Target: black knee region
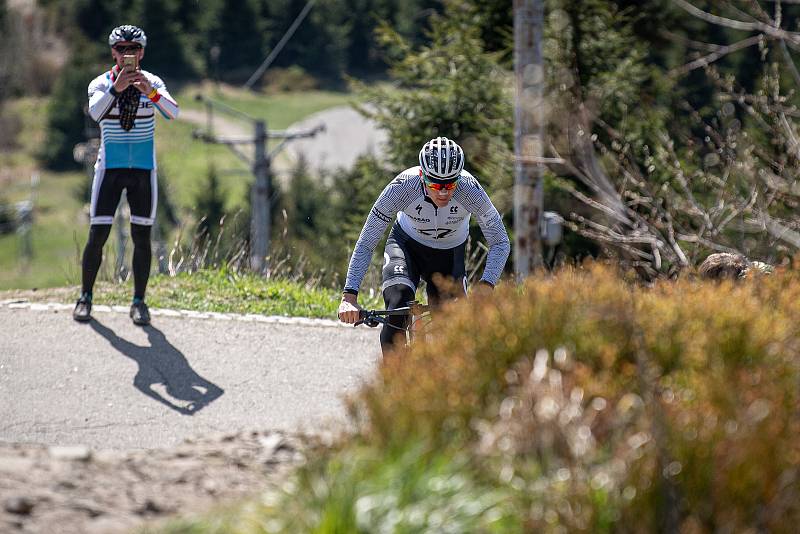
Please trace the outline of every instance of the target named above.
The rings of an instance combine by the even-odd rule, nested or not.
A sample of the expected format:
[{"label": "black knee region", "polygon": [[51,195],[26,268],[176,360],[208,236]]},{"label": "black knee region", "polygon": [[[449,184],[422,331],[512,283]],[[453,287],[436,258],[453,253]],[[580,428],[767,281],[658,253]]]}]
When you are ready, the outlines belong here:
[{"label": "black knee region", "polygon": [[151,226],[148,226],[136,224],[131,224],[131,237],[135,248],[146,248],[150,251],[150,244]]},{"label": "black knee region", "polygon": [[93,252],[101,252],[110,234],[111,229],[111,225],[92,225],[90,228],[89,235],[86,247],[86,250],[90,250]]},{"label": "black knee region", "polygon": [[[404,331],[407,327],[410,321],[410,316],[393,316],[388,318],[389,324],[383,326],[380,336],[381,345],[384,353],[393,346],[396,339],[404,340]],[[414,301],[415,293],[413,289],[403,284],[395,284],[387,287],[383,292],[386,309],[396,309],[407,305],[409,301]]]}]

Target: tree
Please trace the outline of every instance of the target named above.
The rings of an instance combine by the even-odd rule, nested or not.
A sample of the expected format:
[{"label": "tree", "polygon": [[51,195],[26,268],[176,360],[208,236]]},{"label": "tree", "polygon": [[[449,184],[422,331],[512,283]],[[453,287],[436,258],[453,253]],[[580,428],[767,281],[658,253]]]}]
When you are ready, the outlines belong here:
[{"label": "tree", "polygon": [[382,191],[398,171],[386,167],[385,163],[372,154],[367,154],[358,158],[351,169],[342,169],[332,174],[335,195],[331,200],[334,207],[334,213],[338,214],[339,227],[337,232],[348,257],[359,236],[364,223],[374,202]]},{"label": "tree", "polygon": [[[640,243],[641,220],[628,211],[624,200],[618,193],[617,175],[607,171],[594,143],[601,145],[617,132],[624,132],[624,143],[636,145],[654,137],[664,120],[663,107],[649,110],[639,104],[651,99],[657,73],[648,67],[644,43],[633,33],[634,17],[610,2],[591,0],[581,3],[556,0],[550,3],[545,49],[549,86],[547,100],[549,155],[561,160],[562,165],[551,165],[551,172],[569,179],[554,182],[593,208],[602,203],[606,208],[597,212],[594,223],[606,225],[636,243]],[[573,228],[593,239],[599,238],[582,214],[572,212]],[[641,259],[626,241],[618,252],[631,255],[632,264],[639,265]]]},{"label": "tree", "polygon": [[191,78],[202,69],[202,57],[198,54],[192,55],[187,33],[180,23],[177,14],[181,6],[174,0],[140,0],[142,5],[139,25],[144,29],[148,38],[148,45],[144,61],[145,67],[163,77],[182,79]]},{"label": "tree", "polygon": [[466,167],[477,174],[493,193],[493,199],[501,212],[510,211],[512,165],[512,129],[511,82],[509,74],[499,66],[497,54],[485,53],[478,28],[459,2],[451,1],[446,4],[445,15],[431,15],[429,43],[418,47],[386,25],[382,26],[379,34],[380,42],[395,55],[390,58],[390,73],[395,87],[364,88],[371,106],[362,106],[362,112],[376,121],[388,134],[388,158],[398,169],[416,162],[419,149],[428,139],[440,135],[454,139],[465,149]]},{"label": "tree", "polygon": [[218,173],[215,166],[212,162],[208,168],[206,182],[196,197],[196,205],[195,212],[201,218],[198,227],[197,234],[207,236],[212,241],[218,234],[220,224],[225,216],[224,203],[224,198],[220,190]]},{"label": "tree", "polygon": [[259,12],[253,0],[230,0],[223,2],[221,10],[217,13],[216,24],[211,30],[209,37],[212,44],[219,47],[219,65],[220,73],[232,82],[242,82],[247,79],[263,60],[265,52],[264,28],[258,14]]},{"label": "tree", "polygon": [[13,55],[10,51],[9,39],[10,31],[10,18],[5,0],[0,0],[0,149],[13,144],[14,141],[12,137],[8,122],[10,122],[11,117],[7,117],[4,111],[5,102],[9,95],[9,82],[11,81],[13,73],[12,67],[13,63]]},{"label": "tree", "polygon": [[92,79],[102,71],[97,60],[96,48],[80,40],[74,46],[70,67],[62,70],[47,108],[47,135],[39,156],[43,163],[53,170],[77,169],[79,165],[73,158],[73,149],[76,144],[85,140],[84,127],[86,120],[87,88]]},{"label": "tree", "polygon": [[[91,43],[96,43],[106,45],[107,38],[111,30],[118,25],[131,23],[138,18],[139,12],[138,7],[116,0],[80,0],[71,5],[72,13],[68,12],[67,17],[71,17],[75,22],[80,33]],[[124,19],[132,22],[119,22],[120,13],[125,13]]]},{"label": "tree", "polygon": [[[552,146],[553,154],[563,161],[552,169],[572,179],[561,184],[595,212],[591,217],[573,215],[574,229],[604,244],[648,278],[677,271],[698,262],[709,251],[733,252],[770,262],[792,254],[800,248],[800,222],[794,214],[800,190],[796,177],[800,168],[798,135],[792,103],[794,96],[785,91],[787,77],[795,72],[789,48],[800,41],[800,34],[783,29],[797,22],[776,2],[772,16],[752,2],[747,13],[727,2],[718,3],[716,13],[705,11],[684,0],[674,0],[694,18],[735,30],[750,31],[735,42],[714,45],[707,54],[691,58],[670,72],[679,89],[681,76],[703,69],[711,97],[702,109],[678,94],[673,107],[663,107],[659,114],[632,112],[626,119],[619,104],[631,106],[631,88],[647,88],[647,70],[640,66],[642,51],[628,38],[634,34],[612,17],[602,26],[605,46],[612,46],[622,53],[591,54],[590,58],[618,58],[634,81],[617,91],[610,107],[591,95],[606,92],[625,78],[609,81],[593,74],[608,69],[575,69],[581,62],[581,48],[554,37],[555,49],[563,52],[561,66],[571,59],[573,68],[553,77],[561,83],[562,108],[575,110],[563,122],[553,121],[553,130],[561,133],[561,142]],[[575,36],[587,11],[585,4],[580,12],[570,12],[558,35]],[[749,47],[760,63],[754,70],[751,59],[732,62],[737,68],[710,65]],[[605,19],[597,16],[591,18],[594,26]]]}]

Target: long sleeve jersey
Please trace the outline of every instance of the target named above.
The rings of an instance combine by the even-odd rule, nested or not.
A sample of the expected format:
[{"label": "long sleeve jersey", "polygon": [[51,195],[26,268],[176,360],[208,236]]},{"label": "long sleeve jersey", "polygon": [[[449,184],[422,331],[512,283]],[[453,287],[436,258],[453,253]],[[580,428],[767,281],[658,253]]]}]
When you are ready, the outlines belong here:
[{"label": "long sleeve jersey", "polygon": [[431,248],[448,249],[461,245],[468,237],[470,215],[475,216],[489,247],[486,263],[481,280],[495,285],[498,281],[510,252],[510,241],[499,213],[475,177],[464,170],[449,203],[445,207],[438,208],[426,194],[420,176],[420,166],[415,166],[400,173],[382,192],[371,209],[351,256],[344,289],[349,292],[357,292],[370,264],[373,252],[388,226],[395,218],[403,231],[413,239]]},{"label": "long sleeve jersey", "polygon": [[112,90],[113,84],[119,69],[115,65],[112,69],[94,79],[88,87],[89,115],[100,124],[101,134],[101,144],[96,165],[106,168],[127,168],[152,169],[156,167],[154,138],[155,128],[155,112],[156,108],[165,119],[175,119],[179,112],[179,107],[169,93],[163,81],[157,76],[146,71],[141,71],[158,93],[153,102],[146,95],[140,94],[139,103],[134,126],[131,130],[127,131],[122,128],[119,121],[120,110],[117,104],[118,97]]}]

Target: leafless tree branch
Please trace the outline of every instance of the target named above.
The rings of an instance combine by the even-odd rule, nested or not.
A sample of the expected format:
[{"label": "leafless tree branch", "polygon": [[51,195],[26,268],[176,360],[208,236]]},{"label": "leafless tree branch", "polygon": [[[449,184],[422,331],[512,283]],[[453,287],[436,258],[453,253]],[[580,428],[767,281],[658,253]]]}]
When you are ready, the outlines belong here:
[{"label": "leafless tree branch", "polygon": [[759,34],[726,46],[719,46],[717,50],[682,66],[674,69],[670,73],[671,76],[679,76],[684,75],[695,69],[705,67],[729,54],[756,44],[762,41],[763,35]]}]

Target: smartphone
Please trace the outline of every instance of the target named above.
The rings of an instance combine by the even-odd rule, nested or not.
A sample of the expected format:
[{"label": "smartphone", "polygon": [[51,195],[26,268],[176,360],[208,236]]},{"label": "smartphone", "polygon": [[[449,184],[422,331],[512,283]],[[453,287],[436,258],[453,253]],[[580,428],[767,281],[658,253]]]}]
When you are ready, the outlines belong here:
[{"label": "smartphone", "polygon": [[123,56],[123,66],[126,70],[131,71],[138,70],[138,57],[135,55],[131,55],[127,54]]}]

